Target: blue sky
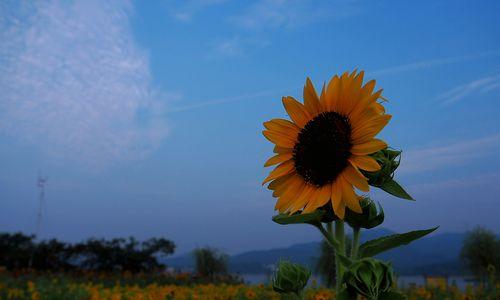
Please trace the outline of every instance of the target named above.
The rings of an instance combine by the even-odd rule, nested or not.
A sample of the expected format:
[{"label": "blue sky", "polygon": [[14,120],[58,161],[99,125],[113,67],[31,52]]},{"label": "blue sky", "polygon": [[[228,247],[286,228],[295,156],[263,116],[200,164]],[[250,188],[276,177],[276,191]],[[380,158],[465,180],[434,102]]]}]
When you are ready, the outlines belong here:
[{"label": "blue sky", "polygon": [[295,1],[273,0],[243,1],[203,0],[195,1],[139,1],[135,2],[73,1],[25,3],[2,1],[0,5],[0,200],[0,230],[34,232],[37,208],[36,178],[39,171],[48,176],[41,236],[76,241],[89,237],[135,236],[141,238],[164,236],[174,240],[182,253],[196,246],[212,245],[231,253],[280,246],[320,239],[315,230],[302,226],[281,227],[270,221],[275,200],[260,184],[268,171],[261,167],[273,148],[261,135],[262,121],[285,116],[280,100],[285,94],[300,98],[306,75],[318,86],[337,73],[356,68],[366,70],[366,78],[375,78],[389,100],[386,108],[394,117],[381,136],[394,148],[403,149],[403,161],[396,177],[418,201],[410,203],[373,190],[372,196],[383,204],[387,214],[385,227],[398,231],[441,225],[440,232],[463,231],[479,224],[500,232],[497,208],[500,190],[500,117],[500,3],[496,1]]}]

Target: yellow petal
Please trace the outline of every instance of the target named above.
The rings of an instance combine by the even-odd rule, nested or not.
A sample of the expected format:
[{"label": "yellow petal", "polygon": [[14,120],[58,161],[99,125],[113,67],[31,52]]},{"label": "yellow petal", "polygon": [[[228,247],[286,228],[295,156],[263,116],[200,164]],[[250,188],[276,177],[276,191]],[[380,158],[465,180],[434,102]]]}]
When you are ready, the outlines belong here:
[{"label": "yellow petal", "polygon": [[363,170],[371,172],[380,170],[382,168],[381,167],[376,160],[371,157],[367,156],[362,156],[354,155],[349,158],[349,160],[352,165],[357,167]]},{"label": "yellow petal", "polygon": [[283,154],[287,153],[291,153],[293,152],[293,148],[283,147],[275,146],[273,150],[274,153]]},{"label": "yellow petal", "polygon": [[290,177],[294,175],[295,174],[290,174],[285,176],[284,176],[274,180],[268,185],[268,189],[273,190],[275,190],[284,182]]},{"label": "yellow petal", "polygon": [[315,194],[316,190],[317,190],[316,187],[306,184],[302,192],[297,199],[293,201],[293,202],[289,208],[289,212],[293,214],[294,213],[303,208],[310,200],[312,195]]},{"label": "yellow petal", "polygon": [[[273,197],[278,197],[284,194],[291,186],[291,182],[293,182],[294,176],[294,174],[292,173],[277,179],[272,182],[279,181],[280,181],[276,186],[276,187],[273,193]],[[283,178],[285,179],[281,180],[279,180]]]},{"label": "yellow petal", "polygon": [[286,153],[284,154],[278,154],[268,159],[264,165],[264,167],[266,167],[281,163],[286,161],[292,158],[294,154],[290,153]]},{"label": "yellow petal", "polygon": [[376,112],[380,114],[384,114],[385,113],[385,109],[383,105],[377,102],[376,101],[373,105],[374,109],[375,107]]},{"label": "yellow petal", "polygon": [[348,100],[349,102],[348,94],[348,90],[351,83],[351,81],[349,77],[347,72],[346,72],[341,76],[340,81],[340,92],[339,97],[334,108],[334,110],[342,114],[345,114],[347,108]]},{"label": "yellow petal", "polygon": [[290,184],[290,188],[283,193],[276,204],[275,209],[277,209],[281,212],[285,212],[288,208],[293,202],[293,200],[297,198],[302,192],[305,186],[305,183],[302,178],[297,175],[294,175],[294,179],[293,180]]},{"label": "yellow petal", "polygon": [[276,131],[282,133],[287,133],[295,136],[299,133],[300,129],[292,122],[284,119],[272,119],[272,120],[265,122],[264,125],[268,130]]},{"label": "yellow petal", "polygon": [[389,122],[392,116],[390,115],[383,115],[378,117],[366,124],[360,127],[354,127],[351,136],[354,144],[358,144],[367,142],[380,132]]},{"label": "yellow petal", "polygon": [[345,205],[342,199],[342,191],[341,180],[344,180],[340,177],[339,177],[332,183],[331,194],[331,199],[332,207],[335,213],[340,219],[344,219]]},{"label": "yellow petal", "polygon": [[320,207],[324,206],[330,199],[331,195],[331,184],[327,184],[323,186],[322,186],[316,196],[317,197],[307,204],[307,205],[304,209],[303,213],[308,213],[313,211]]},{"label": "yellow petal", "polygon": [[365,155],[371,154],[380,150],[387,148],[387,144],[383,141],[378,139],[373,139],[369,141],[362,144],[358,144],[353,146],[350,151],[352,154],[360,156]]},{"label": "yellow petal", "polygon": [[274,131],[264,130],[262,133],[268,140],[281,147],[292,148],[294,147],[296,141],[293,138],[286,135],[275,132]]},{"label": "yellow petal", "polygon": [[352,79],[350,84],[346,92],[347,93],[345,97],[346,101],[345,104],[344,113],[345,115],[349,115],[353,110],[357,104],[358,104],[361,91],[361,87],[363,79],[364,73],[362,70],[360,73],[359,73]]},{"label": "yellow petal", "polygon": [[369,186],[366,178],[356,169],[351,165],[349,165],[343,172],[342,174],[346,180],[357,188],[362,191],[367,192],[369,191]]},{"label": "yellow petal", "polygon": [[290,117],[300,128],[304,127],[304,126],[311,118],[310,114],[307,111],[304,106],[292,97],[288,96],[289,97],[283,97],[282,101],[285,108]]},{"label": "yellow petal", "polygon": [[340,93],[340,79],[336,74],[329,82],[326,89],[326,92],[323,105],[327,111],[330,111],[335,109]]},{"label": "yellow petal", "polygon": [[326,92],[325,84],[324,82],[322,88],[319,102],[320,104],[320,111],[323,112],[327,111],[325,104]]},{"label": "yellow petal", "polygon": [[308,196],[308,200],[305,202],[305,206],[302,212],[303,213],[308,213],[314,211],[317,207],[316,202],[319,196],[321,190],[316,188],[315,188],[313,192]]},{"label": "yellow petal", "polygon": [[342,197],[344,201],[348,208],[358,213],[362,213],[362,209],[359,203],[359,198],[355,193],[351,185],[345,181],[343,181],[342,188]]},{"label": "yellow petal", "polygon": [[320,108],[319,99],[314,87],[310,79],[308,78],[307,77],[306,82],[303,91],[304,105],[305,107],[312,117],[316,116],[321,110]]},{"label": "yellow petal", "polygon": [[288,161],[283,163],[277,166],[269,175],[264,181],[263,186],[265,183],[283,176],[288,174],[294,171],[295,170],[294,166],[294,162],[291,160]]},{"label": "yellow petal", "polygon": [[[353,125],[357,125],[357,122],[359,122],[363,121],[366,116],[364,116],[368,113],[370,113],[377,115],[379,115],[376,110],[371,104],[376,103],[376,100],[379,99],[382,92],[382,90],[380,90],[375,93],[364,97],[359,100],[349,115],[350,119],[353,124]],[[373,112],[370,112],[370,110],[373,110]]]},{"label": "yellow petal", "polygon": [[366,96],[371,95],[373,91],[376,84],[376,81],[374,80],[370,80],[362,87],[360,96],[361,98],[365,98]]}]

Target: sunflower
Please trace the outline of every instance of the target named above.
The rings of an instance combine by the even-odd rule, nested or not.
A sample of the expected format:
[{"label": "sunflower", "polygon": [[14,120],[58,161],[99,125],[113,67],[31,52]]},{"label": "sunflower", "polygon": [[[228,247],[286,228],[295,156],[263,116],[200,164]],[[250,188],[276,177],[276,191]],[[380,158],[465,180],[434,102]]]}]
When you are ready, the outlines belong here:
[{"label": "sunflower", "polygon": [[265,129],[262,134],[275,145],[274,151],[275,155],[265,162],[265,166],[278,165],[263,182],[263,184],[270,182],[269,189],[273,190],[273,196],[278,198],[275,208],[282,213],[293,213],[300,211],[307,213],[330,203],[336,215],[343,220],[346,207],[361,214],[360,198],[356,193],[356,189],[365,192],[369,191],[368,180],[359,170],[372,171],[380,170],[380,165],[369,155],[388,146],[385,142],[375,137],[387,124],[391,118],[378,100],[382,98],[382,90],[374,91],[376,81],[372,80],[363,85],[364,71],[351,73],[346,72],[340,76],[335,75],[323,89],[319,97],[311,81],[308,77],[303,92],[304,104],[300,103],[292,97],[282,97],[283,104],[291,120],[273,119],[264,123]]}]

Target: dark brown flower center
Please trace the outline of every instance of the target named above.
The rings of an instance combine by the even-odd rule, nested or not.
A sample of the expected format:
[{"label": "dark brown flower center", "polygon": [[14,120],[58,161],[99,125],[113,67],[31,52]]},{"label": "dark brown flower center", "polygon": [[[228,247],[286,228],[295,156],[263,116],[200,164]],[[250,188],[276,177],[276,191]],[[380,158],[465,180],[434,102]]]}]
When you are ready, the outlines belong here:
[{"label": "dark brown flower center", "polygon": [[298,136],[297,142],[294,147],[293,157],[296,171],[306,182],[319,186],[332,182],[348,166],[348,159],[351,155],[350,151],[352,146],[351,141],[351,126],[347,117],[335,112],[323,112],[308,122],[300,132]]}]

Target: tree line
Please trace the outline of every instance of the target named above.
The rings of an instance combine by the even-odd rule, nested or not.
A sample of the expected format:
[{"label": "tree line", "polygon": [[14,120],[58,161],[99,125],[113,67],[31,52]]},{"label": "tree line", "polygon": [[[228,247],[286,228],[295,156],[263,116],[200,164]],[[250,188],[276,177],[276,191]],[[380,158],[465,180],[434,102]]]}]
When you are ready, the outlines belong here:
[{"label": "tree line", "polygon": [[171,241],[163,238],[153,238],[140,242],[133,238],[96,239],[92,238],[82,242],[72,244],[53,239],[37,242],[34,236],[21,233],[0,233],[0,265],[10,270],[14,270],[30,268],[41,271],[66,271],[83,270],[108,272],[127,271],[134,273],[141,272],[161,271],[166,268],[161,259],[174,253],[176,245]]}]

